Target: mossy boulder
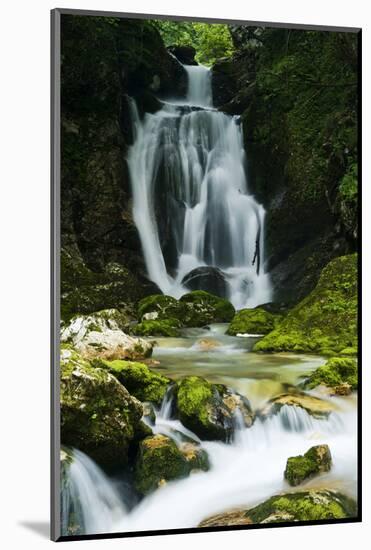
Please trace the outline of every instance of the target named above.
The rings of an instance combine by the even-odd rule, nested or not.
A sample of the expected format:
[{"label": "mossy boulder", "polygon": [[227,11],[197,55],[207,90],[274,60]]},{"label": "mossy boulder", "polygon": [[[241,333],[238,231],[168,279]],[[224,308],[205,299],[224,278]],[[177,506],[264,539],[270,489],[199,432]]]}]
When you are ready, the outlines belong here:
[{"label": "mossy boulder", "polygon": [[194,446],[182,449],[170,438],[161,434],[157,434],[141,441],[139,448],[134,471],[134,481],[136,489],[144,495],[148,494],[169,481],[187,477],[193,469],[198,469],[207,470],[209,466],[206,452]]},{"label": "mossy boulder", "polygon": [[312,352],[327,354],[338,353],[343,349],[357,347],[357,254],[352,254],[334,259],[324,268],[316,287],[309,295],[290,311],[278,326],[261,340],[255,344],[254,351],[274,352],[279,351]]},{"label": "mossy boulder", "polygon": [[74,350],[68,347],[63,347],[61,351],[61,374],[60,395],[61,417],[61,441],[63,445],[77,448],[86,453],[102,466],[107,469],[126,466],[127,462],[129,446],[134,439],[137,431],[141,429],[141,419],[143,412],[142,404],[128,392],[112,374],[103,369],[93,367]]},{"label": "mossy boulder", "polygon": [[102,360],[95,360],[93,365],[104,369],[113,374],[130,393],[132,395],[143,402],[147,401],[159,406],[161,403],[168,387],[170,380],[164,376],[152,370],[146,365],[142,363],[119,360],[110,361]]},{"label": "mossy boulder", "polygon": [[246,426],[251,426],[253,422],[253,414],[247,399],[222,385],[218,385],[212,384],[202,377],[194,376],[189,376],[182,379],[178,384],[176,391],[176,413],[183,425],[192,431],[199,437],[204,440],[216,440],[227,441],[231,438],[234,429],[237,410],[239,410],[244,420]]},{"label": "mossy boulder", "polygon": [[217,323],[230,322],[235,314],[235,310],[233,306],[229,301],[202,290],[196,290],[182,296],[180,299],[180,303],[186,305],[186,315],[184,320],[184,324],[190,327],[195,326],[203,326],[210,323]]},{"label": "mossy boulder", "polygon": [[288,458],[285,471],[284,476],[290,485],[296,486],[320,473],[327,472],[331,469],[332,461],[331,453],[328,445],[323,445],[313,446],[303,455]]},{"label": "mossy boulder", "polygon": [[264,419],[280,412],[283,406],[297,407],[302,409],[315,418],[321,419],[326,418],[335,410],[335,406],[326,401],[304,393],[289,393],[287,394],[282,394],[271,399],[268,402],[259,413],[259,416]]},{"label": "mossy boulder", "polygon": [[171,337],[177,337],[180,335],[180,331],[181,323],[178,319],[171,318],[160,320],[156,319],[152,320],[144,320],[136,325],[131,329],[131,333],[138,336],[148,336]]},{"label": "mossy boulder", "polygon": [[310,491],[291,493],[273,496],[264,502],[249,510],[240,510],[230,511],[210,517],[200,523],[199,527],[209,527],[252,524],[259,524],[282,523],[298,521],[313,521],[352,518],[357,517],[357,505],[355,501],[349,497],[337,491],[327,490],[310,490]]},{"label": "mossy boulder", "polygon": [[98,357],[106,359],[142,359],[150,356],[152,353],[153,344],[145,340],[130,336],[122,330],[128,328],[128,320],[126,315],[118,310],[114,309],[100,311],[89,315],[83,315],[73,316],[68,323],[63,323],[61,329],[61,341],[70,344],[78,350],[85,359],[92,359]]},{"label": "mossy boulder", "polygon": [[358,386],[358,369],[356,360],[345,357],[332,357],[325,364],[316,369],[304,383],[304,387],[308,389],[312,389],[318,386],[326,386],[332,389],[333,393],[343,393],[347,385],[350,391],[356,390]]},{"label": "mossy boulder", "polygon": [[165,321],[174,325],[176,320],[186,327],[200,327],[215,322],[230,322],[234,315],[235,311],[233,305],[226,300],[202,290],[197,290],[184,295],[178,300],[170,296],[164,295],[154,295],[146,297],[139,302],[137,310],[138,316],[141,323],[151,321]]},{"label": "mossy boulder", "polygon": [[227,330],[227,334],[231,335],[244,334],[267,334],[273,330],[281,316],[275,315],[259,307],[252,309],[243,309],[236,312]]}]

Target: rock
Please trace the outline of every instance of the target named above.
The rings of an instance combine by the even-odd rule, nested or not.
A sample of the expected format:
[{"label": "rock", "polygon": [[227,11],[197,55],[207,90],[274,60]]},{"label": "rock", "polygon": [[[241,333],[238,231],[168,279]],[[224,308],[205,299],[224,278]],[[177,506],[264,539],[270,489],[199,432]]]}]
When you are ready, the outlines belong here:
[{"label": "rock", "polygon": [[337,258],[331,261],[322,272],[316,288],[303,300],[289,312],[273,331],[255,344],[254,351],[281,351],[314,352],[326,354],[340,353],[344,348],[357,346],[358,335],[357,328],[357,254]]},{"label": "rock", "polygon": [[215,349],[221,346],[221,344],[219,341],[209,338],[205,338],[196,341],[195,346],[199,351],[202,351],[207,352]]},{"label": "rock", "polygon": [[206,453],[202,450],[197,448],[191,444],[184,444],[182,449],[177,447],[176,443],[167,436],[161,434],[157,434],[141,441],[135,465],[134,474],[134,482],[137,490],[144,495],[148,494],[169,481],[186,477],[195,469],[207,470],[209,466]]},{"label": "rock", "polygon": [[201,448],[199,444],[193,441],[186,441],[179,444],[179,448],[189,465],[191,472],[200,471],[209,471],[210,465],[207,453],[204,449]]},{"label": "rock", "polygon": [[307,389],[312,389],[318,386],[325,386],[331,388],[333,393],[341,395],[348,395],[352,390],[356,390],[358,386],[358,371],[357,362],[351,358],[332,357],[325,364],[316,369],[304,383],[304,387]]},{"label": "rock", "polygon": [[288,406],[299,407],[305,410],[307,413],[316,418],[327,418],[331,412],[335,410],[334,406],[324,400],[302,393],[297,393],[293,394],[282,394],[268,401],[267,405],[259,412],[259,417],[266,418],[279,412],[283,406]]},{"label": "rock", "polygon": [[143,408],[143,418],[152,426],[155,424],[156,420],[156,416],[155,409],[152,402],[148,402],[144,401],[146,402],[142,402]]},{"label": "rock", "polygon": [[149,296],[141,300],[138,305],[138,317],[141,321],[146,322],[153,318],[152,322],[165,320],[174,324],[175,320],[180,322],[181,326],[192,327],[201,327],[214,322],[229,322],[233,316],[235,311],[231,303],[224,299],[204,291],[200,290],[184,294],[179,301],[170,296],[162,295],[155,295]]},{"label": "rock", "polygon": [[104,369],[94,368],[74,350],[68,347],[62,347],[61,354],[61,378],[60,393],[61,415],[61,444],[76,448],[86,453],[105,469],[123,467],[127,464],[129,447],[136,435],[137,430],[141,430],[141,419],[143,411],[142,404],[123,387],[115,377]]},{"label": "rock", "polygon": [[230,335],[245,334],[266,334],[272,331],[282,316],[274,315],[266,311],[260,307],[252,309],[243,309],[236,312],[226,333]]},{"label": "rock", "polygon": [[180,303],[186,306],[186,310],[185,325],[190,327],[195,326],[195,327],[204,326],[211,323],[217,323],[230,322],[234,315],[235,311],[234,307],[229,301],[202,290],[197,290],[184,295],[180,299]]},{"label": "rock", "polygon": [[90,359],[94,358],[115,359],[138,359],[149,357],[152,352],[153,344],[145,340],[130,336],[123,332],[122,327],[127,327],[126,323],[127,319],[117,310],[105,310],[89,315],[83,316],[83,315],[72,317],[69,322],[62,327],[61,334],[61,342],[70,344],[79,351],[84,358]]},{"label": "rock", "polygon": [[177,45],[167,47],[167,49],[183,64],[188,65],[199,65],[195,59],[196,51],[194,47],[189,45],[183,45],[179,46]]},{"label": "rock", "polygon": [[110,361],[102,360],[98,359],[93,362],[93,365],[106,370],[113,374],[130,393],[132,395],[143,402],[148,401],[158,406],[161,404],[167,390],[170,380],[164,376],[148,368],[148,366],[142,363],[118,360]]},{"label": "rock", "polygon": [[230,390],[224,386],[212,384],[202,377],[193,376],[189,376],[182,379],[178,384],[176,391],[176,413],[183,425],[192,431],[202,440],[215,440],[228,441],[231,437],[234,431],[237,408],[241,413],[242,417],[246,426],[251,426],[253,419],[253,415],[248,400]]},{"label": "rock", "polygon": [[182,281],[182,285],[191,290],[202,290],[210,292],[215,295],[224,298],[227,296],[228,285],[227,285],[224,274],[219,268],[205,266],[194,269],[185,276]]},{"label": "rock", "polygon": [[328,490],[311,490],[309,491],[283,494],[274,496],[250,510],[239,510],[232,512],[228,512],[214,516],[203,521],[199,526],[204,527],[239,525],[254,523],[262,524],[277,523],[283,523],[297,521],[311,521],[353,518],[357,517],[357,505],[355,501],[347,496],[339,492]]},{"label": "rock", "polygon": [[[181,323],[178,319],[168,318],[169,319],[157,320],[148,320],[146,319],[136,325],[132,326],[131,333],[138,336],[178,337],[180,334]],[[158,314],[155,312],[152,314],[144,314],[149,316]]]},{"label": "rock", "polygon": [[303,455],[288,458],[285,471],[284,476],[290,485],[296,486],[318,474],[327,472],[331,469],[332,459],[328,445],[320,445],[312,447]]}]

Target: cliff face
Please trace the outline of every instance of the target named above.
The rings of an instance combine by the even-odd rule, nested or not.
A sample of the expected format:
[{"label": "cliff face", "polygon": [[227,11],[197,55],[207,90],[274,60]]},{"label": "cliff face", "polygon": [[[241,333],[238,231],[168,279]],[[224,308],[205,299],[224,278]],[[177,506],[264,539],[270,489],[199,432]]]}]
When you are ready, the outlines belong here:
[{"label": "cliff face", "polygon": [[298,301],[314,287],[323,266],[332,258],[355,250],[357,235],[357,138],[356,115],[357,71],[357,37],[353,34],[308,32],[235,26],[231,30],[236,50],[233,58],[221,60],[213,67],[213,93],[218,106],[221,110],[241,116],[248,159],[249,186],[267,211],[266,226],[266,244],[268,252],[268,265],[274,286],[276,300]]},{"label": "cliff face", "polygon": [[[139,236],[131,215],[131,194],[125,155],[133,139],[128,94],[136,98],[140,113],[157,110],[160,104],[153,94],[165,95],[171,91],[183,95],[186,89],[186,75],[182,66],[167,51],[157,30],[147,22],[138,20],[123,20],[94,17],[82,17],[63,15],[62,20],[61,115],[62,166],[61,175],[62,312],[67,316],[77,311],[85,313],[104,307],[116,307],[120,304],[130,304],[157,289],[146,277]],[[92,299],[85,299],[83,295],[89,295]]]}]

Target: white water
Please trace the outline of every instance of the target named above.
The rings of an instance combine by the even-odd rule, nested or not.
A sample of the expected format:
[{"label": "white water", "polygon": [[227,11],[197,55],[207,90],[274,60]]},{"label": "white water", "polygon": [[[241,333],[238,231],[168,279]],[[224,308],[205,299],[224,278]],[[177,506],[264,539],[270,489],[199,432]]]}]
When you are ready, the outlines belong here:
[{"label": "white water", "polygon": [[268,275],[264,272],[264,208],[256,202],[247,187],[242,130],[238,118],[213,110],[210,71],[203,66],[185,66],[189,79],[188,95],[183,104],[168,102],[155,114],[147,114],[140,120],[135,101],[131,102],[135,140],[128,153],[128,161],[133,197],[133,216],[139,232],[148,275],[164,293],[179,297],[187,291],[182,284],[183,278],[193,269],[203,266],[213,266],[221,269],[227,281],[228,297],[236,308],[251,307],[271,301],[271,288]]},{"label": "white water", "polygon": [[[113,498],[111,514],[106,512],[110,505],[105,492],[96,495],[97,487],[106,487],[107,479],[101,471],[98,479],[96,466],[79,452],[79,469],[76,481],[80,487],[84,479],[85,493],[81,501],[88,512],[86,532],[113,531],[139,531],[197,527],[200,522],[211,515],[239,506],[248,508],[281,491],[288,492],[294,490],[284,482],[283,473],[288,457],[304,453],[312,445],[329,443],[333,459],[333,466],[330,472],[301,485],[300,490],[308,488],[338,488],[352,494],[354,490],[356,477],[356,411],[345,399],[338,399],[337,403],[341,412],[331,414],[328,420],[316,420],[297,407],[283,407],[278,414],[265,421],[257,419],[252,428],[244,428],[236,416],[236,431],[233,443],[203,442],[202,446],[208,453],[211,464],[210,472],[192,473],[189,478],[169,483],[145,498],[128,513],[123,509],[120,515],[117,503]],[[178,421],[161,417],[159,410],[154,432],[167,434],[179,443],[183,434],[198,439]],[[168,394],[162,410],[168,410]]]}]

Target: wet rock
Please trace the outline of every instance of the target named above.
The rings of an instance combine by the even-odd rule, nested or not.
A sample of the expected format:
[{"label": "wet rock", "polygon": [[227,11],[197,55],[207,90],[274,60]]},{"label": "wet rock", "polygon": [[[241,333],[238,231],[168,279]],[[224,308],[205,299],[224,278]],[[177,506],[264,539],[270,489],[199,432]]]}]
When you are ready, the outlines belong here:
[{"label": "wet rock", "polygon": [[143,410],[141,403],[127,391],[114,376],[105,370],[93,367],[71,348],[63,347],[61,351],[61,380],[60,393],[61,415],[61,441],[63,445],[77,448],[86,453],[106,469],[122,467],[127,464],[129,447],[140,427]]},{"label": "wet rock", "polygon": [[244,334],[266,334],[272,331],[282,316],[273,314],[260,307],[252,309],[243,309],[236,312],[227,330],[227,334],[231,335]]},{"label": "wet rock", "polygon": [[207,291],[217,296],[224,298],[227,296],[227,283],[224,274],[219,268],[205,266],[194,269],[185,276],[182,281],[182,285],[191,290],[202,290]]},{"label": "wet rock", "polygon": [[209,383],[206,379],[196,376],[190,376],[182,379],[178,384],[176,391],[176,413],[183,425],[192,431],[203,440],[215,440],[228,441],[232,437],[236,422],[236,415],[238,409],[243,420],[245,426],[251,426],[253,419],[253,414],[247,399],[222,385],[217,385]]},{"label": "wet rock", "polygon": [[236,525],[242,525],[252,523],[268,524],[271,523],[283,523],[297,521],[311,521],[326,520],[348,518],[355,518],[357,515],[357,505],[355,501],[347,496],[337,491],[323,490],[311,491],[283,494],[274,496],[262,503],[252,509],[238,510],[231,512],[227,512],[213,516],[201,522],[200,527],[210,527]]},{"label": "wet rock", "polygon": [[309,479],[321,473],[327,472],[331,469],[332,461],[331,453],[328,445],[319,445],[310,448],[305,454],[288,458],[285,471],[284,476],[290,485],[296,486]]},{"label": "wet rock", "polygon": [[115,359],[138,359],[149,357],[152,352],[153,344],[145,340],[132,337],[121,330],[128,327],[128,318],[118,310],[111,309],[84,316],[82,315],[72,317],[69,322],[62,326],[61,335],[61,342],[70,344],[79,351],[84,358],[90,359],[99,357],[110,360]]},{"label": "wet rock", "polygon": [[130,393],[132,395],[143,402],[148,401],[159,406],[162,402],[167,390],[170,380],[164,376],[152,370],[146,365],[142,363],[118,360],[111,361],[101,360],[95,360],[92,365],[105,369],[115,376]]},{"label": "wet rock", "polygon": [[206,453],[195,446],[190,447],[191,444],[184,444],[183,448],[179,448],[173,440],[166,436],[161,434],[157,434],[143,440],[140,444],[134,471],[134,480],[136,488],[139,492],[145,495],[164,485],[168,481],[179,479],[186,477],[195,469],[208,470],[208,462]]},{"label": "wet rock", "polygon": [[175,45],[176,46],[170,46],[167,48],[182,64],[189,65],[199,65],[195,59],[196,51],[194,47],[189,45],[183,45],[179,46]]},{"label": "wet rock", "polygon": [[216,340],[209,338],[205,338],[203,339],[197,340],[196,344],[195,342],[195,347],[200,351],[208,352],[213,350],[216,349],[221,346],[221,343]]},{"label": "wet rock", "polygon": [[260,417],[265,418],[278,413],[283,406],[297,407],[301,408],[307,412],[307,413],[316,418],[327,418],[335,408],[333,405],[326,401],[303,393],[295,393],[291,394],[282,394],[270,400],[259,413]]}]

